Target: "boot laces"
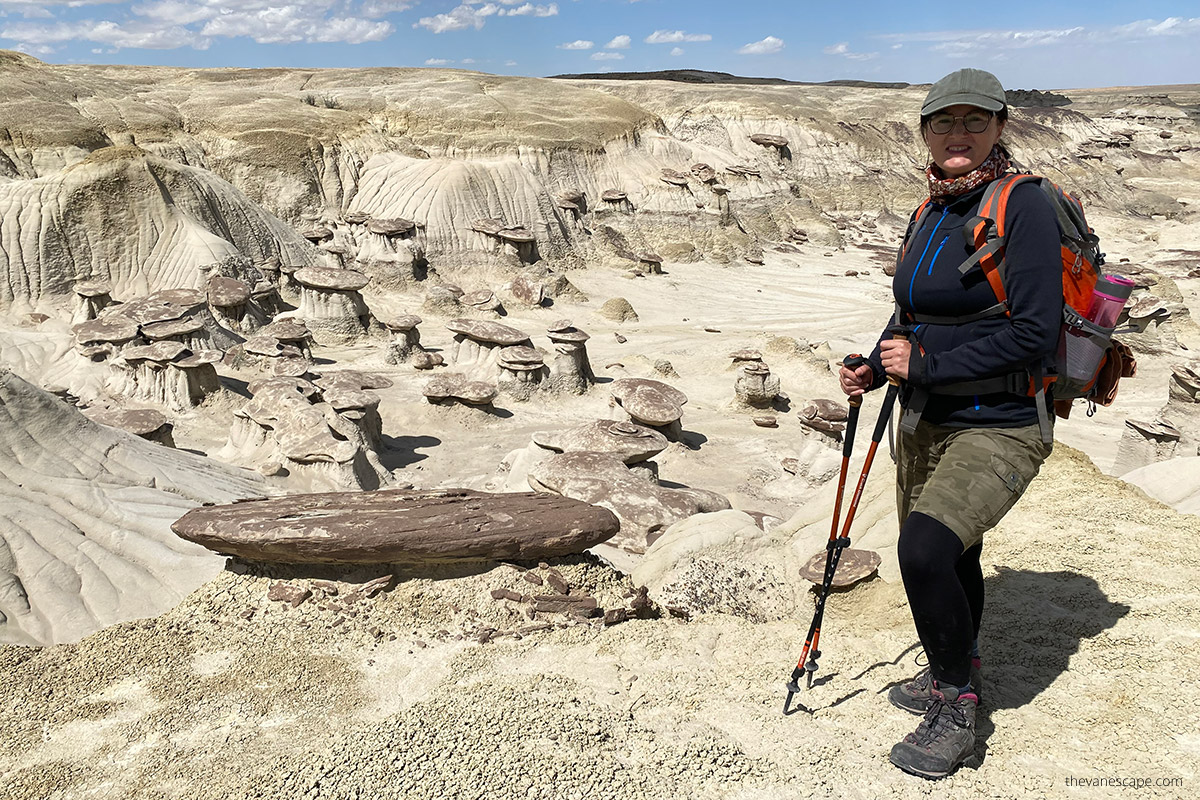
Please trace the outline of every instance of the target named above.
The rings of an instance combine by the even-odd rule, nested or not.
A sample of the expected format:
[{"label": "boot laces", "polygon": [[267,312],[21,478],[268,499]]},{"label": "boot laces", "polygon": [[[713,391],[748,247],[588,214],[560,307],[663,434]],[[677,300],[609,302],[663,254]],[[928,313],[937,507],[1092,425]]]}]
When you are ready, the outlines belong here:
[{"label": "boot laces", "polygon": [[961,702],[950,702],[939,692],[934,692],[933,702],[926,712],[922,721],[915,732],[913,744],[922,747],[927,747],[934,743],[943,739],[956,728],[963,728],[969,725]]}]

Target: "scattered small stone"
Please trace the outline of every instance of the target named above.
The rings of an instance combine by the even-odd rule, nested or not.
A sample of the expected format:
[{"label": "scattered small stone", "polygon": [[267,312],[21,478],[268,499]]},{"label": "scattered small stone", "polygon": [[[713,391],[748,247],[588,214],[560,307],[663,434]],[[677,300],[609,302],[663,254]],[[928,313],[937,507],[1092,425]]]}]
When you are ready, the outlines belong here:
[{"label": "scattered small stone", "polygon": [[247,608],[238,614],[243,619],[248,620],[252,618],[255,613],[255,609],[251,608]]},{"label": "scattered small stone", "polygon": [[310,582],[314,587],[322,590],[327,596],[337,596],[339,592],[339,586],[336,582],[317,579],[315,579]]},{"label": "scattered small stone", "polygon": [[847,277],[855,277],[859,275],[859,272],[851,269],[852,270],[848,270],[843,274]]},{"label": "scattered small stone", "polygon": [[628,617],[628,610],[622,607],[606,610],[603,617],[603,624],[607,626],[627,621]]},{"label": "scattered small stone", "polygon": [[559,594],[564,595],[569,594],[569,586],[564,578],[556,571],[550,571],[545,581]]},{"label": "scattered small stone", "polygon": [[548,623],[536,623],[534,624],[525,626],[518,629],[518,633],[525,635],[548,630],[551,630],[554,626]]},{"label": "scattered small stone", "polygon": [[615,340],[620,344],[626,344],[627,338],[618,333],[614,333]]},{"label": "scattered small stone", "polygon": [[718,329],[713,327],[704,327],[704,332],[714,333],[718,333],[722,332]]},{"label": "scattered small stone", "polygon": [[393,574],[382,575],[365,583],[359,589],[366,597],[371,598],[383,590],[389,585],[393,578]]},{"label": "scattered small stone", "polygon": [[268,590],[268,600],[279,602],[286,602],[294,608],[300,605],[312,596],[311,590],[281,582],[275,582]]},{"label": "scattered small stone", "polygon": [[338,626],[345,622],[345,617],[340,615],[335,617],[330,624],[330,629]]},{"label": "scattered small stone", "polygon": [[773,428],[778,427],[778,421],[776,417],[772,416],[758,416],[753,417],[753,421],[756,426],[762,427]]},{"label": "scattered small stone", "polygon": [[534,611],[548,613],[576,613],[585,612],[589,614],[599,608],[597,599],[588,595],[571,596],[567,595],[539,595],[534,598]]},{"label": "scattered small stone", "polygon": [[785,458],[781,461],[782,468],[787,472],[794,475],[799,474],[800,468],[800,463],[798,459],[791,457]]},{"label": "scattered small stone", "polygon": [[542,578],[536,574],[531,572],[525,572],[522,577],[527,582],[538,586],[543,585],[544,582]]},{"label": "scattered small stone", "polygon": [[420,649],[424,649],[428,647],[427,643],[421,640],[414,640],[412,643],[414,646]]},{"label": "scattered small stone", "polygon": [[491,597],[495,600],[502,600],[521,601],[523,595],[510,589],[498,588],[490,591]]}]

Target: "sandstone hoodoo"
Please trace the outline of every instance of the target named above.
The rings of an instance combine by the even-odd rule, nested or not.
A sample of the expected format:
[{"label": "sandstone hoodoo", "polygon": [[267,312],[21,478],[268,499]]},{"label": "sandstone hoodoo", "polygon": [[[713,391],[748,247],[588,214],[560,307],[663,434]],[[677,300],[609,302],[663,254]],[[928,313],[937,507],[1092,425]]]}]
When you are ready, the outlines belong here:
[{"label": "sandstone hoodoo", "polygon": [[245,334],[253,332],[269,322],[268,317],[252,300],[252,290],[250,285],[244,281],[222,276],[214,276],[209,280],[207,291],[209,307],[217,321],[231,330]]},{"label": "sandstone hoodoo", "polygon": [[682,406],[687,403],[687,395],[665,383],[651,379],[637,378],[622,378],[613,382],[610,387],[613,399],[635,422],[654,427],[668,429],[673,433],[677,433],[678,424],[683,414]]},{"label": "sandstone hoodoo", "polygon": [[662,274],[662,268],[663,258],[655,252],[644,251],[637,254],[638,260],[645,272],[653,274]]},{"label": "sandstone hoodoo", "polygon": [[763,358],[761,351],[756,349],[749,348],[745,348],[728,353],[732,361],[732,366],[737,367],[743,366],[748,362],[761,362]]},{"label": "sandstone hoodoo", "polygon": [[270,464],[287,474],[294,485],[306,486],[310,490],[347,489],[376,489],[391,479],[389,472],[379,461],[377,447],[381,432],[377,408],[379,397],[367,393],[358,395],[355,388],[331,388],[330,393],[343,409],[339,410],[327,400],[321,388],[313,382],[297,377],[271,377],[250,383],[251,400],[235,413],[228,441],[221,453],[222,458],[254,468]]},{"label": "sandstone hoodoo", "polygon": [[307,325],[318,342],[325,344],[338,344],[350,342],[365,335],[371,323],[371,315],[359,291],[369,283],[369,276],[353,270],[319,267],[309,267],[296,272],[294,276],[301,288],[299,306],[293,314]]},{"label": "sandstone hoodoo", "polygon": [[80,409],[84,415],[95,422],[125,431],[146,440],[170,447],[175,447],[172,433],[173,425],[160,410],[148,408],[126,408],[110,405],[99,405]]},{"label": "sandstone hoodoo", "polygon": [[634,423],[608,420],[597,420],[590,423],[562,431],[551,431],[535,432],[532,437],[533,442],[540,447],[558,452],[594,452],[607,453],[617,456],[628,466],[651,458],[666,449],[669,443],[666,437],[652,428]]},{"label": "sandstone hoodoo", "polygon": [[610,208],[625,212],[633,212],[633,207],[626,192],[615,189],[609,189],[603,191],[601,195],[601,200]]},{"label": "sandstone hoodoo", "polygon": [[748,138],[755,144],[765,147],[773,148],[782,151],[788,147],[788,140],[784,137],[776,135],[763,133],[757,133],[752,135]]},{"label": "sandstone hoodoo", "polygon": [[840,442],[848,417],[848,411],[842,404],[827,400],[818,400],[808,405],[800,411],[799,418],[801,424],[808,428],[824,434],[833,442]]},{"label": "sandstone hoodoo", "polygon": [[366,228],[370,233],[387,237],[406,237],[414,234],[418,225],[413,221],[401,218],[375,218],[366,223]]},{"label": "sandstone hoodoo", "polygon": [[643,552],[668,525],[698,513],[730,508],[728,499],[714,492],[688,488],[676,489],[663,487],[630,469],[618,454],[598,452],[565,452],[548,457],[534,465],[527,480],[534,490],[551,492],[609,508],[621,519],[620,532],[612,543],[631,552]]},{"label": "sandstone hoodoo", "polygon": [[199,405],[209,396],[222,390],[214,365],[224,357],[220,351],[207,350],[194,353],[183,344],[175,341],[162,341],[154,344],[125,348],[113,363],[116,370],[113,377],[114,388],[124,395],[154,402],[176,411],[184,411]]},{"label": "sandstone hoodoo", "polygon": [[423,321],[418,315],[406,314],[385,320],[384,324],[391,334],[392,339],[388,346],[386,360],[390,364],[398,364],[407,363],[415,352],[425,352],[420,342],[420,333],[417,326]]},{"label": "sandstone hoodoo", "polygon": [[518,345],[533,346],[529,335],[512,327],[494,321],[459,318],[446,322],[446,328],[453,333],[454,344],[450,363],[479,377],[494,381],[499,377],[497,351],[502,348]]},{"label": "sandstone hoodoo", "polygon": [[318,244],[332,240],[334,233],[329,227],[323,226],[310,226],[299,231],[301,236],[314,244]]},{"label": "sandstone hoodoo", "polygon": [[210,349],[212,344],[202,320],[196,317],[186,317],[181,319],[171,320],[143,325],[140,333],[151,343],[162,341],[176,341],[193,350]]},{"label": "sandstone hoodoo", "polygon": [[471,221],[471,229],[477,232],[491,236],[497,236],[506,227],[503,221],[490,218],[478,218]]},{"label": "sandstone hoodoo", "polygon": [[771,407],[776,401],[780,392],[780,378],[772,374],[768,366],[761,361],[747,361],[740,369],[735,385],[735,396],[740,404],[758,409]]},{"label": "sandstone hoodoo", "polygon": [[253,501],[194,509],[171,526],[178,536],[218,552],[252,560],[280,563],[403,564],[411,565],[506,560],[536,560],[578,553],[610,539],[619,528],[617,517],[606,509],[553,494],[513,493],[491,495],[460,488],[434,491],[386,490],[364,493],[329,493]]},{"label": "sandstone hoodoo", "polygon": [[717,173],[711,166],[706,163],[699,163],[691,165],[690,172],[700,181],[707,184],[713,184],[717,178]]},{"label": "sandstone hoodoo", "polygon": [[437,376],[424,387],[423,394],[430,403],[441,404],[451,401],[456,401],[469,406],[489,406],[498,395],[497,385],[484,381],[472,380],[462,373],[447,372]]},{"label": "sandstone hoodoo", "polygon": [[119,352],[127,345],[135,344],[138,337],[139,326],[131,320],[118,316],[104,316],[73,326],[73,331],[77,351],[88,358],[97,361],[102,361]]},{"label": "sandstone hoodoo", "polygon": [[689,178],[687,174],[675,170],[663,168],[661,171],[660,177],[662,181],[670,185],[681,187],[687,187]]},{"label": "sandstone hoodoo", "polygon": [[283,345],[297,348],[305,359],[312,361],[312,353],[311,349],[314,343],[311,332],[302,320],[283,318],[275,321],[265,326],[258,331],[258,335],[271,337]]},{"label": "sandstone hoodoo", "polygon": [[111,285],[106,282],[98,281],[78,281],[74,287],[76,302],[71,319],[75,323],[84,322],[96,318],[101,311],[113,304]]},{"label": "sandstone hoodoo", "polygon": [[570,320],[564,319],[556,322],[547,330],[547,336],[555,346],[555,356],[551,378],[553,387],[557,390],[572,394],[584,394],[596,380],[586,349],[586,343],[590,336],[585,332],[575,327]]},{"label": "sandstone hoodoo", "polygon": [[370,214],[363,212],[348,212],[344,214],[343,218],[346,223],[350,225],[362,225],[370,221],[372,218]]},{"label": "sandstone hoodoo", "polygon": [[500,349],[497,356],[500,369],[498,388],[505,391],[519,399],[528,399],[533,389],[543,384],[548,374],[542,353],[534,348],[526,346],[511,346]]}]

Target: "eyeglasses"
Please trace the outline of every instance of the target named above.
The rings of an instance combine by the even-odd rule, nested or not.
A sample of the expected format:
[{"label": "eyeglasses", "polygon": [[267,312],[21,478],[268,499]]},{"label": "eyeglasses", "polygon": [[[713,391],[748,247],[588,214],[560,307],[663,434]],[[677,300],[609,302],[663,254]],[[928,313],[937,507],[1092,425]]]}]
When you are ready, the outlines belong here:
[{"label": "eyeglasses", "polygon": [[987,129],[994,115],[990,112],[978,111],[959,116],[948,114],[936,114],[930,117],[927,124],[929,129],[932,133],[942,135],[950,133],[953,129],[957,121],[961,120],[966,131],[972,133],[982,133]]}]

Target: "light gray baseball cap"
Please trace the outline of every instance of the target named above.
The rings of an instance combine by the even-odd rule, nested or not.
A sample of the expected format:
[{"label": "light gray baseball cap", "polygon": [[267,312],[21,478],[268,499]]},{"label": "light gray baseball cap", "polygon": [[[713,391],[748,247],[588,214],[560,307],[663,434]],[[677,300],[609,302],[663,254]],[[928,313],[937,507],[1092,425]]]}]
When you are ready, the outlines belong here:
[{"label": "light gray baseball cap", "polygon": [[1005,90],[999,80],[992,74],[986,71],[970,68],[964,68],[948,74],[933,85],[926,97],[921,110],[922,117],[952,106],[962,104],[975,106],[996,113],[1006,106]]}]

